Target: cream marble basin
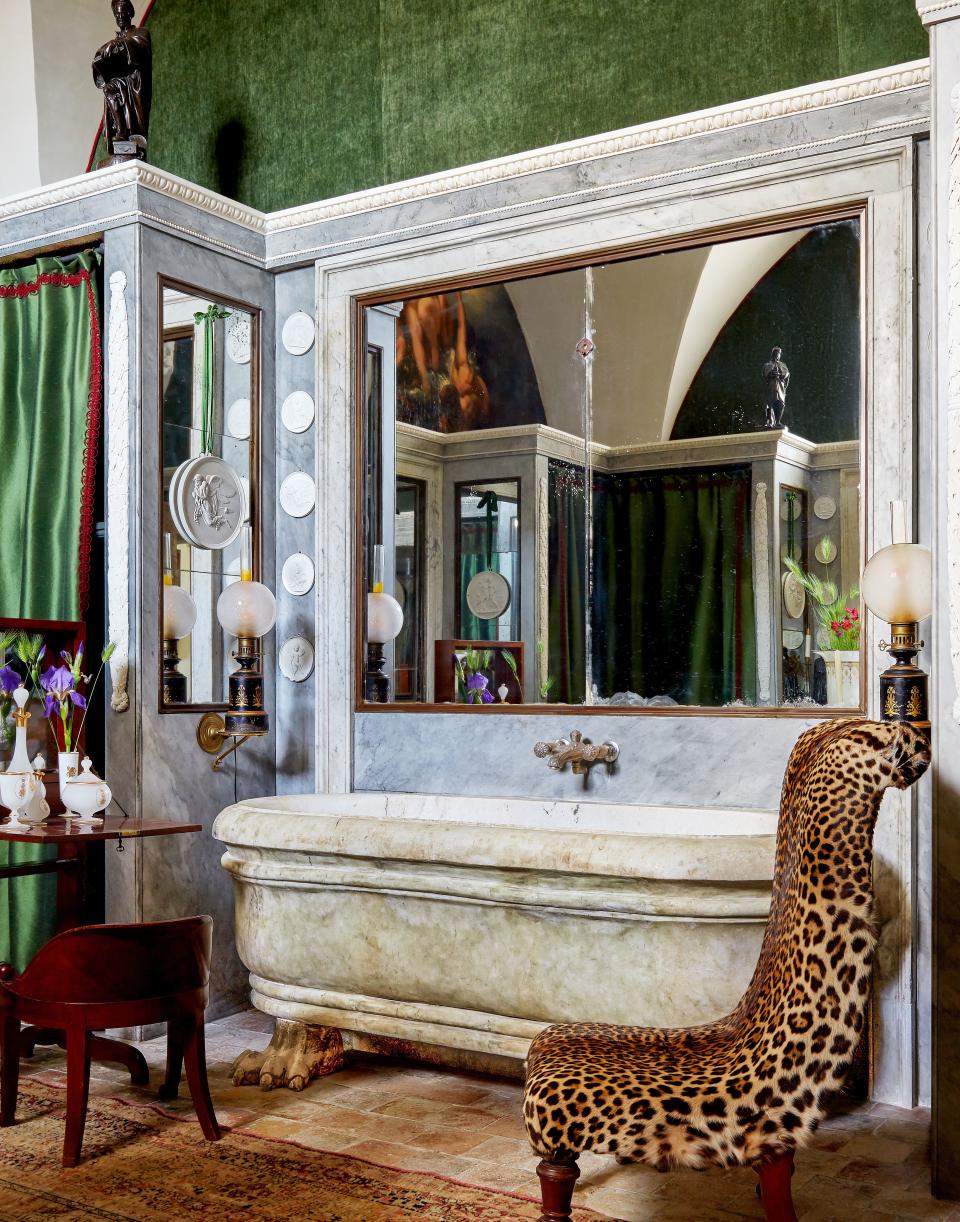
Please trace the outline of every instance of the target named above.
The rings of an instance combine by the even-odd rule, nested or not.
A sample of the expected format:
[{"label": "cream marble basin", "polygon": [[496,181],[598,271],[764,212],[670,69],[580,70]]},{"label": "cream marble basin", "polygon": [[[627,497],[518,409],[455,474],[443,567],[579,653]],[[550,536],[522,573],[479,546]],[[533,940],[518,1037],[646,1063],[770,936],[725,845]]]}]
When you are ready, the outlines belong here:
[{"label": "cream marble basin", "polygon": [[237,950],[250,972],[253,1002],[273,1015],[339,1028],[356,1036],[388,1036],[444,1049],[523,1058],[530,1039],[549,1021],[596,1021],[682,1026],[718,1017],[734,1005],[754,968],[769,903],[776,819],[774,812],[380,793],[267,797],[230,806],[217,818],[212,834],[227,846],[222,862],[235,881]]}]

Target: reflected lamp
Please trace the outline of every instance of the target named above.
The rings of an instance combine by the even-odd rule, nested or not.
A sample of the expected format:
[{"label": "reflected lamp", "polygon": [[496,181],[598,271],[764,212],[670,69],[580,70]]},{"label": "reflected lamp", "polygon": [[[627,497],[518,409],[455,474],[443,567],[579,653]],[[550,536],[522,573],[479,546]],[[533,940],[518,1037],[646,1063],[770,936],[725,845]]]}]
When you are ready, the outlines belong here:
[{"label": "reflected lamp", "polygon": [[932,613],[932,555],[926,547],[905,542],[904,508],[901,502],[893,505],[893,543],[875,553],[863,569],[861,591],[865,603],[872,613],[890,625],[890,642],[881,641],[880,647],[890,653],[895,663],[880,675],[881,719],[887,721],[906,721],[924,731],[930,730],[927,674],[915,664],[915,657],[924,644],[919,635],[919,624]]},{"label": "reflected lamp", "polygon": [[396,639],[402,629],[404,620],[402,608],[395,598],[384,592],[384,549],[382,544],[376,544],[373,550],[373,575],[372,590],[367,596],[367,667],[365,675],[364,696],[366,701],[372,703],[386,703],[389,698],[389,679],[383,672],[385,657],[385,646]]},{"label": "reflected lamp", "polygon": [[171,535],[165,532],[162,598],[162,694],[163,704],[184,704],[187,700],[187,677],[179,671],[179,641],[191,633],[197,617],[196,604],[188,591],[174,582]]},{"label": "reflected lamp", "polygon": [[226,587],[217,601],[217,617],[225,632],[236,638],[237,644],[232,654],[240,666],[228,678],[228,707],[222,720],[216,713],[208,713],[201,720],[197,733],[201,747],[212,754],[218,750],[224,738],[235,737],[234,745],[217,757],[213,766],[216,771],[223,759],[250,737],[265,735],[269,730],[269,721],[264,702],[264,684],[261,666],[261,640],[274,626],[276,619],[276,599],[265,585],[252,579],[252,546],[250,525],[245,523],[241,531],[241,551],[240,578]]}]

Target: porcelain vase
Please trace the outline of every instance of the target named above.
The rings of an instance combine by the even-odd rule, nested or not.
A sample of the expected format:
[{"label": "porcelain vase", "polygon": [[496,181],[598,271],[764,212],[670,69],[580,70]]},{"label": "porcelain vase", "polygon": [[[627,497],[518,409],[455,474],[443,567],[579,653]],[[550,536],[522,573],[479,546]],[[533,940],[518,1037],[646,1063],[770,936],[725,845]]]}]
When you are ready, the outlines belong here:
[{"label": "porcelain vase", "polygon": [[[66,805],[63,795],[67,781],[76,778],[80,771],[80,757],[78,751],[60,751],[58,755],[58,769],[59,791],[62,802]],[[63,813],[62,818],[75,818],[75,813],[67,809]]]},{"label": "porcelain vase", "polygon": [[856,650],[823,650],[818,651],[825,661],[827,686],[827,703],[829,707],[858,707],[860,703],[860,652]]},{"label": "porcelain vase", "polygon": [[45,800],[43,784],[44,759],[39,755],[31,762],[27,753],[26,734],[26,723],[30,716],[26,709],[29,698],[27,690],[21,686],[14,692],[16,732],[14,754],[6,770],[0,774],[0,802],[10,810],[11,814],[7,827],[26,827],[43,822],[51,812]]},{"label": "porcelain vase", "polygon": [[92,761],[86,755],[82,761],[80,774],[67,780],[61,791],[61,798],[66,808],[65,818],[74,818],[78,824],[89,824],[94,825],[102,823],[102,813],[110,803],[112,796],[109,786],[92,771]]}]

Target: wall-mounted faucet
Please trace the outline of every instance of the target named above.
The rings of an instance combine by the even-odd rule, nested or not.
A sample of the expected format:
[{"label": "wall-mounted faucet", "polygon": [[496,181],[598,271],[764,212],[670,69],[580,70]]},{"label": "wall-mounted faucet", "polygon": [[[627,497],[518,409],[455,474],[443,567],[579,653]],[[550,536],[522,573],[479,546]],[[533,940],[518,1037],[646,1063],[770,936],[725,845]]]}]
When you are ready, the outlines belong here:
[{"label": "wall-mounted faucet", "polygon": [[570,733],[569,739],[561,739],[556,742],[537,742],[534,747],[534,754],[539,758],[547,758],[549,767],[561,771],[569,761],[574,775],[584,775],[593,764],[600,763],[613,764],[619,756],[619,746],[611,742],[595,745],[584,740],[581,731],[575,730]]}]

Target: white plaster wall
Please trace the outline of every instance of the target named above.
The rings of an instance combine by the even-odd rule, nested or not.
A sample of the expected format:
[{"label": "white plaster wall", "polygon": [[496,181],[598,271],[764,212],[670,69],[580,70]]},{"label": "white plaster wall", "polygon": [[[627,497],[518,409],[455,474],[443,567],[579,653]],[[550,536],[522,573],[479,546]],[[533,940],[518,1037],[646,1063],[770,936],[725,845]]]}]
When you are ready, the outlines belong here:
[{"label": "white plaster wall", "polygon": [[91,63],[95,50],[111,36],[115,28],[110,5],[104,0],[2,0],[0,7],[0,44],[5,50],[5,68],[0,83],[0,113],[5,117],[0,125],[0,197],[84,173],[102,110],[102,95],[93,83]]},{"label": "white plaster wall", "polygon": [[0,45],[6,50],[4,70],[0,77],[0,159],[0,197],[40,186],[37,110],[34,86],[34,63],[30,0],[4,0],[0,7]]}]

